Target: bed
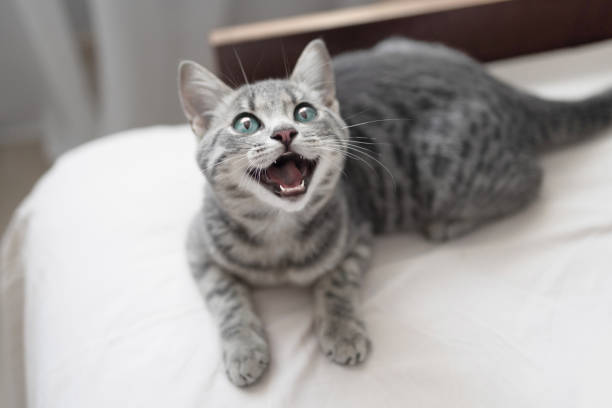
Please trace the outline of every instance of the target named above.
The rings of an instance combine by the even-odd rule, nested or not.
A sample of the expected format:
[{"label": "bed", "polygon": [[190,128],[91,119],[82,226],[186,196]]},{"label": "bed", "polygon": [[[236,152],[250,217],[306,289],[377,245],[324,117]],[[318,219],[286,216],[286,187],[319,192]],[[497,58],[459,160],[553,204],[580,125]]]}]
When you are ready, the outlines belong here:
[{"label": "bed", "polygon": [[[363,312],[375,348],[365,365],[349,369],[333,365],[319,352],[312,330],[311,300],[307,290],[283,287],[256,291],[255,302],[267,327],[273,362],[262,381],[249,389],[236,389],[224,375],[216,331],[188,271],[184,254],[184,239],[189,219],[200,206],[203,180],[194,162],[195,139],[186,126],[135,129],[92,142],[63,155],[18,209],[2,242],[2,340],[0,376],[5,386],[0,405],[9,407],[25,395],[29,407],[405,407],[612,407],[612,205],[612,131],[577,146],[545,155],[542,161],[546,176],[540,198],[524,212],[488,226],[464,238],[444,244],[432,244],[413,234],[377,238],[374,264],[363,289]],[[492,72],[512,83],[550,97],[577,98],[612,85],[612,41],[490,64]]]}]

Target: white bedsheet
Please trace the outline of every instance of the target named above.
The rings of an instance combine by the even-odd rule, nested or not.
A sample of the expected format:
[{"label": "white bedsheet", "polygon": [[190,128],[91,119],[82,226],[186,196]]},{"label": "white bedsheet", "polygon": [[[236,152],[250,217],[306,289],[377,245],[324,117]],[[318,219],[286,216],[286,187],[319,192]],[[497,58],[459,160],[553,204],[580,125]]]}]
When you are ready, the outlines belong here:
[{"label": "white bedsheet", "polygon": [[[187,270],[183,249],[186,225],[200,204],[202,179],[194,163],[194,138],[186,126],[149,128],[126,132],[91,143],[66,154],[41,181],[16,215],[11,236],[5,237],[5,257],[10,245],[13,258],[2,282],[25,278],[25,354],[27,395],[31,407],[379,407],[612,407],[612,133],[573,148],[546,155],[543,160],[546,175],[540,199],[525,212],[491,225],[463,239],[443,245],[430,244],[413,234],[378,239],[375,260],[363,291],[363,312],[374,344],[373,352],[365,365],[350,369],[333,365],[319,352],[312,330],[311,301],[307,291],[291,288],[258,290],[254,298],[266,324],[272,352],[272,365],[261,383],[249,389],[237,389],[226,379],[220,358],[217,333]],[[553,96],[580,96],[612,84],[612,41],[585,48],[494,64],[495,73],[509,80]]]}]

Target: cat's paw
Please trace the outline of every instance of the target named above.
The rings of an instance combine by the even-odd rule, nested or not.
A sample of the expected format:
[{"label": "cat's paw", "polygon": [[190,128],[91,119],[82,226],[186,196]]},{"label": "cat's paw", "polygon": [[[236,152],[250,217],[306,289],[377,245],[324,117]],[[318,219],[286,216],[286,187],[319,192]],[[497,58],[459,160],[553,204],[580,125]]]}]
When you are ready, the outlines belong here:
[{"label": "cat's paw", "polygon": [[318,324],[318,336],[320,345],[325,355],[332,361],[341,365],[354,365],[361,364],[366,359],[371,347],[371,343],[363,325],[352,320],[331,318],[325,319]]},{"label": "cat's paw", "polygon": [[223,345],[223,358],[227,375],[231,382],[236,385],[242,387],[250,385],[254,383],[263,375],[269,364],[270,359],[268,346],[265,340],[251,330],[251,333],[232,340],[226,340]]}]

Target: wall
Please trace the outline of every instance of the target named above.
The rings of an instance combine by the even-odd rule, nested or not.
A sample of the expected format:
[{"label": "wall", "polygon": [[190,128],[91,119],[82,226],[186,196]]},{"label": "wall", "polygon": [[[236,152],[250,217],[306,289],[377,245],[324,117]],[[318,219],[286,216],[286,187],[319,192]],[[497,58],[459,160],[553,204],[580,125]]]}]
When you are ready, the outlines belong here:
[{"label": "wall", "polygon": [[39,70],[36,65],[33,50],[28,41],[13,1],[0,1],[0,139],[0,143],[12,142],[25,137],[29,138],[37,137],[40,132],[39,126],[44,95],[44,89]]}]

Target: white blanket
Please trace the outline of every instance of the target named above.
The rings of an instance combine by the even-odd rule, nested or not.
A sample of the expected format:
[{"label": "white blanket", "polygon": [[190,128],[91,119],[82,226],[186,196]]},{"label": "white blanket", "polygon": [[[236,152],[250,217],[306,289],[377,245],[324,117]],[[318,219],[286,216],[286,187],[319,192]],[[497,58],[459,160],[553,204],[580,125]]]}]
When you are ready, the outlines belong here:
[{"label": "white blanket", "polygon": [[[5,298],[15,279],[25,278],[25,353],[27,396],[31,407],[65,408],[126,407],[467,407],[612,407],[612,134],[543,157],[545,180],[539,201],[520,214],[488,226],[460,240],[442,245],[430,244],[417,235],[387,236],[376,241],[374,265],[363,289],[363,311],[373,342],[373,352],[365,365],[349,369],[331,364],[319,351],[312,330],[312,304],[307,290],[279,288],[256,291],[255,301],[265,323],[271,346],[272,363],[261,384],[238,390],[225,378],[215,329],[187,269],[183,248],[187,223],[200,204],[202,180],[194,161],[194,138],[186,126],[137,129],[84,145],[61,158],[20,208],[4,244],[5,254],[3,288]],[[551,96],[581,96],[612,85],[612,41],[593,46],[494,64],[494,72],[511,81]]]}]

